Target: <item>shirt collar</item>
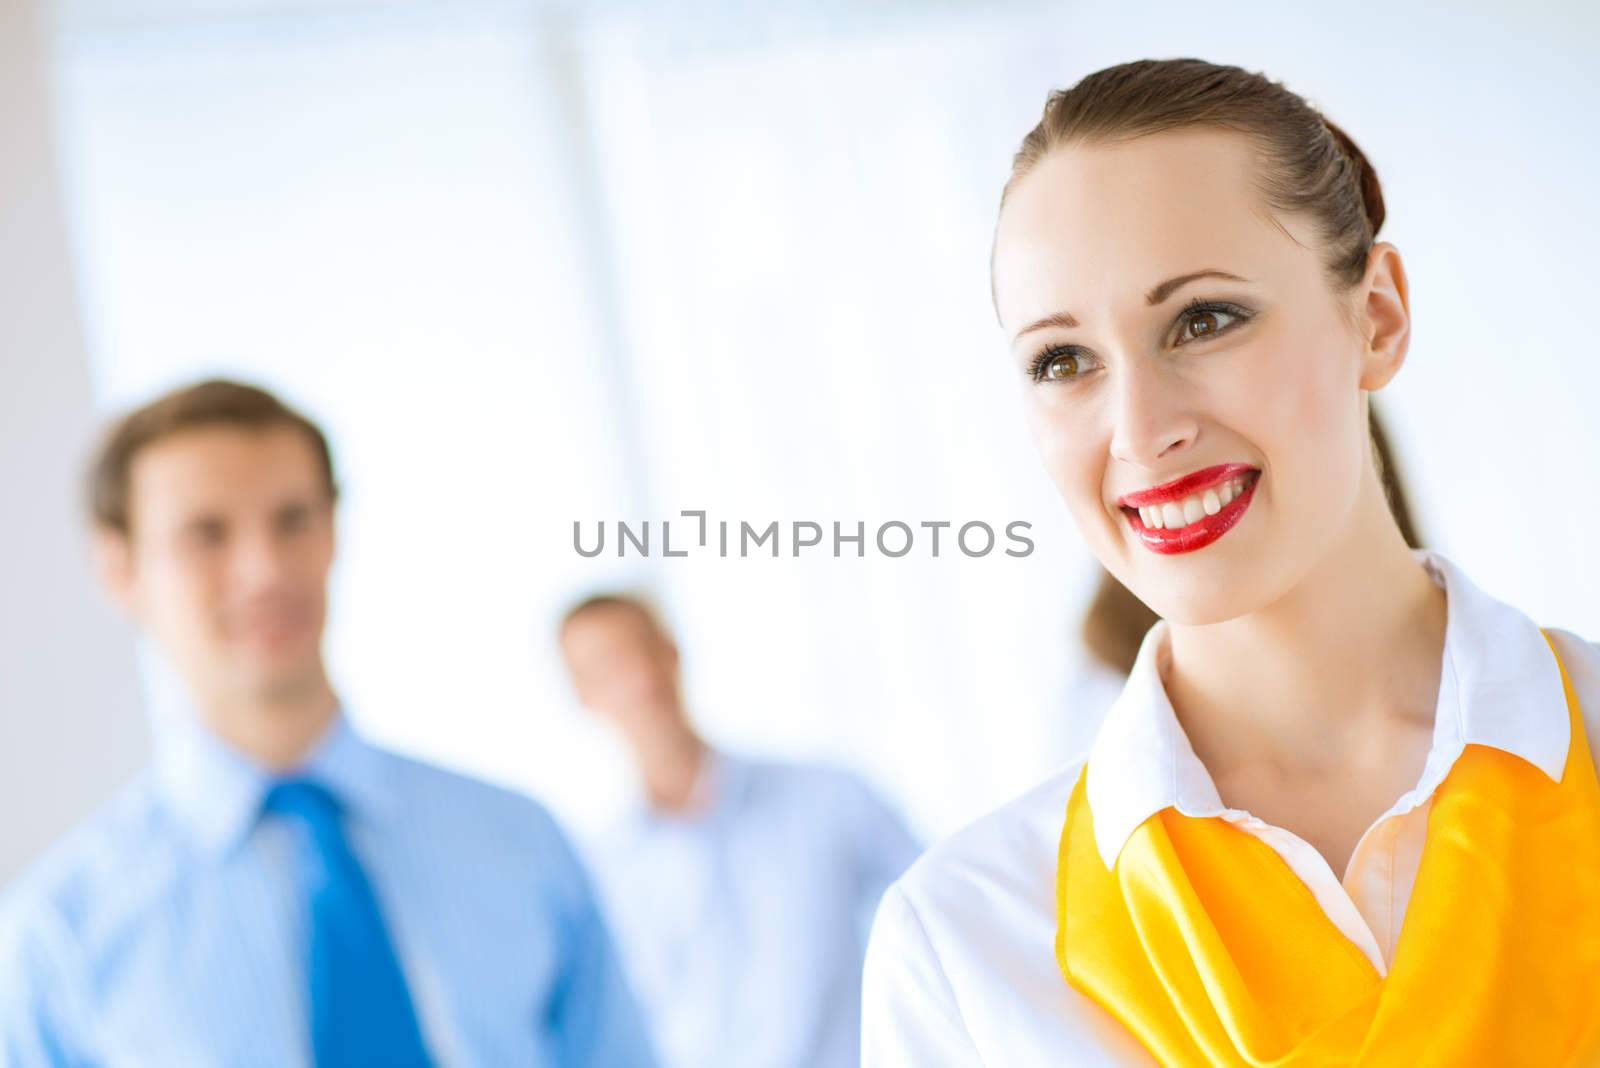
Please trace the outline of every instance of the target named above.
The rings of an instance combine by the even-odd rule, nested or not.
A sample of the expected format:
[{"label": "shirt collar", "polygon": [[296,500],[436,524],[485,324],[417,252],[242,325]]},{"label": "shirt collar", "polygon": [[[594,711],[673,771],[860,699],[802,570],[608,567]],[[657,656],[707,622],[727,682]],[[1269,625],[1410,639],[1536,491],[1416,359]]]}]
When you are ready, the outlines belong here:
[{"label": "shirt collar", "polygon": [[328,789],[357,821],[380,819],[391,807],[395,799],[382,772],[380,753],[355,733],[342,709],[321,737],[293,770],[278,774],[212,733],[193,713],[177,718],[156,742],[155,779],[167,809],[191,832],[201,848],[218,857],[238,845],[255,825],[268,787],[279,777],[307,777]]},{"label": "shirt collar", "polygon": [[707,744],[704,750],[691,792],[705,798],[704,807],[683,813],[658,809],[643,795],[635,807],[635,823],[645,828],[655,828],[667,826],[706,826],[730,819],[742,803],[749,786],[750,768],[744,760]]},{"label": "shirt collar", "polygon": [[[1410,809],[1432,794],[1467,743],[1493,747],[1523,758],[1557,782],[1563,774],[1570,740],[1570,726],[1560,672],[1540,628],[1519,610],[1484,593],[1451,562],[1432,550],[1414,549],[1411,554],[1446,592],[1447,620],[1432,744],[1417,786],[1397,800],[1392,811]],[[1107,712],[1089,754],[1085,787],[1099,852],[1110,868],[1130,834],[1149,817],[1168,806],[1196,817],[1236,814],[1224,806],[1213,780],[1192,749],[1161,682],[1161,669],[1169,654],[1167,622],[1159,620],[1145,636],[1124,689]]]}]

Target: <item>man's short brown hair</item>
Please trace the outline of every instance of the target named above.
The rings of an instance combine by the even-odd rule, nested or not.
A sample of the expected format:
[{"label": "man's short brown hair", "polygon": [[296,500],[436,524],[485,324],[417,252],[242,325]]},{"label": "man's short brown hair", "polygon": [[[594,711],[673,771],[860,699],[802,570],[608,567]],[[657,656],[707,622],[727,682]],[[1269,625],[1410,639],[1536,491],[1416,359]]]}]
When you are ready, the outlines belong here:
[{"label": "man's short brown hair", "polygon": [[126,535],[130,532],[129,496],[131,467],[140,450],[183,431],[200,428],[229,427],[260,431],[282,426],[297,429],[311,442],[321,467],[330,501],[338,498],[331,451],[324,433],[315,423],[262,388],[232,380],[210,379],[174,390],[126,414],[112,425],[90,463],[88,478],[89,509],[92,520],[98,526]]}]

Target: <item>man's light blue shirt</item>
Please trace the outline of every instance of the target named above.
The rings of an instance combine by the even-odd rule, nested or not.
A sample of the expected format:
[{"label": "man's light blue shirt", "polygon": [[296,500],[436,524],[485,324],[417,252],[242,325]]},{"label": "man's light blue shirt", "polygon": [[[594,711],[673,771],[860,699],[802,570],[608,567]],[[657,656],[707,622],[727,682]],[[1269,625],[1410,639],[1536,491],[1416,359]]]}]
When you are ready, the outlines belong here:
[{"label": "man's light blue shirt", "polygon": [[[0,1062],[7,1066],[310,1066],[303,946],[304,904],[298,899],[288,826],[258,817],[270,775],[203,729],[184,722],[165,737],[152,767],[23,876],[0,904]],[[332,790],[348,812],[347,834],[380,900],[432,1057],[441,1066],[649,1066],[656,1063],[582,865],[545,808],[527,798],[364,743],[341,715],[298,770]]]},{"label": "man's light blue shirt", "polygon": [[596,879],[633,985],[646,1009],[656,1049],[668,1068],[854,1068],[858,1064],[861,979],[867,933],[883,891],[916,857],[919,847],[896,813],[856,775],[832,767],[751,760],[708,752],[696,789],[704,807],[690,814],[668,814],[643,805],[592,847]]}]

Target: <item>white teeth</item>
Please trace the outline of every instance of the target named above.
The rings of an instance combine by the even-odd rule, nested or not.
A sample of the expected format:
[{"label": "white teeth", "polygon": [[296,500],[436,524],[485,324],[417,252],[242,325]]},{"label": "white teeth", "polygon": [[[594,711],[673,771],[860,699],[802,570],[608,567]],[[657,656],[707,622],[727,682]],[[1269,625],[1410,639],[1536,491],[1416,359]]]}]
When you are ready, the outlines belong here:
[{"label": "white teeth", "polygon": [[1207,516],[1216,515],[1243,492],[1248,478],[1236,478],[1185,498],[1181,501],[1139,507],[1138,511],[1144,526],[1151,529],[1173,529],[1197,522]]}]

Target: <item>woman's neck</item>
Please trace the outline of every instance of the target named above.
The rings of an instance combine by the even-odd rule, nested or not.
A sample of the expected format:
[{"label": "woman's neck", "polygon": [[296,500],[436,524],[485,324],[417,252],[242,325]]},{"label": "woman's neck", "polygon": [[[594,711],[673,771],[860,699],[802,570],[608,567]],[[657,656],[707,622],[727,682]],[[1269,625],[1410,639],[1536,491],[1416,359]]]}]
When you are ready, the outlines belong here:
[{"label": "woman's neck", "polygon": [[1241,768],[1271,768],[1287,776],[1318,774],[1381,760],[1386,737],[1431,725],[1436,703],[1446,621],[1445,595],[1410,552],[1374,483],[1368,486],[1349,535],[1284,597],[1246,616],[1218,624],[1170,627],[1169,657],[1162,666],[1162,681],[1197,756],[1219,782]]}]

